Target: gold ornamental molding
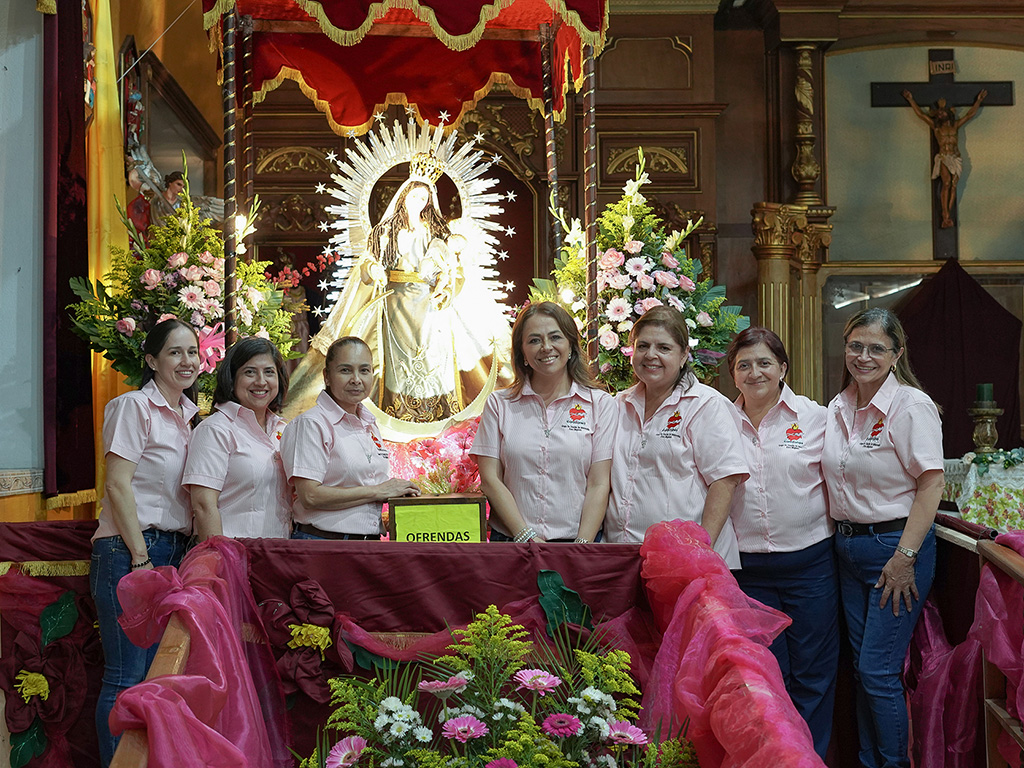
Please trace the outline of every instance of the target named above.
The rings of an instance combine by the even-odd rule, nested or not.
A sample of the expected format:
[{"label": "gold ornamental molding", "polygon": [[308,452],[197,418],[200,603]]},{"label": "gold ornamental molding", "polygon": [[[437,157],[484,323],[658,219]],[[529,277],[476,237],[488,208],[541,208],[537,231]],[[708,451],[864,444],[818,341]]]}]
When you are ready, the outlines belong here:
[{"label": "gold ornamental molding", "polygon": [[305,173],[328,174],[333,172],[333,167],[326,155],[333,150],[328,147],[289,146],[280,148],[260,147],[257,152],[255,173],[266,174]]},{"label": "gold ornamental molding", "polygon": [[501,150],[502,156],[508,159],[510,155],[519,162],[513,164],[512,171],[520,180],[528,181],[538,174],[528,159],[533,155],[538,144],[541,130],[538,112],[526,108],[509,110],[511,114],[506,113],[506,104],[499,103],[489,104],[481,103],[464,113],[457,130],[462,140],[469,141],[478,135],[484,141]]},{"label": "gold ornamental molding", "polygon": [[796,231],[807,226],[806,206],[763,202],[755,203],[751,213],[754,238],[753,250],[757,258],[770,258],[788,254],[797,244]]},{"label": "gold ornamental molding", "polygon": [[[689,175],[688,146],[680,145],[671,147],[661,146],[644,146],[644,153],[647,171],[685,176]],[[606,173],[612,174],[633,171],[639,161],[639,154],[636,148],[629,149],[620,147],[608,150]]]}]

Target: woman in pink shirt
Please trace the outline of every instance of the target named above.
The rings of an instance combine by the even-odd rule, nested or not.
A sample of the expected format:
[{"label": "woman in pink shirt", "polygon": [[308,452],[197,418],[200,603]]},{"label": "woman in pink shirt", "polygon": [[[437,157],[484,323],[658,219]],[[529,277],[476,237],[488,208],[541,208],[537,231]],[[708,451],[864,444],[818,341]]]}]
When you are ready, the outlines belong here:
[{"label": "woman in pink shirt", "polygon": [[143,346],[145,361],[140,389],[117,397],[105,407],[103,429],[106,469],[105,484],[91,560],[90,587],[96,607],[105,665],[96,714],[101,765],[109,765],[118,740],[110,734],[108,719],[117,693],[143,680],[158,647],[138,648],[126,638],[117,621],[122,611],[116,591],[120,579],[132,571],[167,565],[177,566],[184,555],[191,529],[191,513],[188,496],[181,484],[191,422],[197,411],[194,386],[200,367],[198,339],[193,327],[174,318],[157,324],[147,333]]},{"label": "woman in pink shirt", "polygon": [[296,489],[293,516],[296,524],[291,538],[318,539],[361,539],[380,540],[383,502],[392,497],[420,494],[419,488],[411,481],[389,478],[389,458],[374,417],[361,402],[370,394],[373,383],[373,364],[370,349],[362,339],[350,336],[335,340],[327,351],[323,376],[325,385],[314,406],[288,424],[282,436],[281,453],[286,475]]},{"label": "woman in pink shirt", "polygon": [[224,535],[235,538],[289,538],[291,533],[291,494],[280,457],[280,443],[284,422],[277,414],[287,394],[289,378],[282,355],[269,340],[253,337],[241,340],[232,346],[219,366],[214,397],[215,411],[196,428],[191,437],[183,482],[189,488],[197,537],[201,542],[214,535]]},{"label": "woman in pink shirt", "polygon": [[846,323],[844,390],[829,403],[822,462],[828,492],[830,513],[835,521],[840,592],[854,659],[861,764],[870,768],[908,765],[908,719],[900,676],[914,627],[933,580],[935,564],[934,519],[943,488],[943,461],[941,424],[937,407],[921,387],[907,362],[906,335],[897,317],[886,309],[874,308],[858,312]]},{"label": "woman in pink shirt", "polygon": [[631,332],[632,366],[638,383],[616,396],[618,423],[612,471],[612,489],[604,531],[607,542],[642,542],[648,527],[660,521],[678,519],[698,522],[708,531],[712,545],[732,569],[740,566],[735,532],[729,517],[730,504],[735,488],[747,478],[747,466],[734,425],[730,402],[717,391],[696,381],[689,364],[689,334],[683,315],[672,307],[651,308],[637,320]]},{"label": "woman in pink shirt", "polygon": [[746,594],[789,615],[793,622],[771,645],[793,703],[810,728],[816,751],[823,759],[830,743],[838,659],[838,589],[832,533],[821,463],[827,410],[816,402],[796,394],[784,381],[790,363],[783,343],[773,331],[754,326],[739,333],[728,348],[727,363],[740,394],[733,409],[751,476],[733,495],[731,517],[737,536],[742,567],[735,576]]},{"label": "woman in pink shirt", "polygon": [[593,541],[600,529],[607,504],[615,420],[613,399],[590,377],[574,321],[562,307],[550,301],[528,305],[517,318],[512,331],[514,382],[509,388],[489,395],[471,450],[479,466],[481,486],[491,505],[491,541]]}]

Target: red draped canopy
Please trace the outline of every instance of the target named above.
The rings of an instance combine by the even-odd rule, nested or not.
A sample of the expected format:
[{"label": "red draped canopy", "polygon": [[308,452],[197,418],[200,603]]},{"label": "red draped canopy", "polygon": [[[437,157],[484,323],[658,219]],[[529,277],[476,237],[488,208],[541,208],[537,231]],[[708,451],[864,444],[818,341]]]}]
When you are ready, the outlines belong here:
[{"label": "red draped canopy", "polygon": [[498,82],[539,110],[543,105],[542,25],[549,25],[553,33],[552,82],[555,114],[561,114],[570,77],[576,83],[581,77],[584,45],[593,45],[596,54],[604,46],[608,0],[387,0],[203,0],[205,25],[218,42],[221,15],[235,7],[240,15],[252,16],[252,89],[257,102],[286,79],[294,80],[339,133],[363,133],[371,125],[375,114],[392,104],[410,105],[425,122],[453,124]]}]

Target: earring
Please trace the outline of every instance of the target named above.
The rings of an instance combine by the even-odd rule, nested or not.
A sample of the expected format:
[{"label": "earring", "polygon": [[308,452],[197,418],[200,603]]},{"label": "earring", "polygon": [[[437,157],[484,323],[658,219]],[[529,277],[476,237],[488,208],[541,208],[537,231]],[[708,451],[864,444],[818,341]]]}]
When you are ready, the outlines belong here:
[{"label": "earring", "polygon": [[896,372],[896,368],[893,364],[890,368],[890,373],[894,373]]}]

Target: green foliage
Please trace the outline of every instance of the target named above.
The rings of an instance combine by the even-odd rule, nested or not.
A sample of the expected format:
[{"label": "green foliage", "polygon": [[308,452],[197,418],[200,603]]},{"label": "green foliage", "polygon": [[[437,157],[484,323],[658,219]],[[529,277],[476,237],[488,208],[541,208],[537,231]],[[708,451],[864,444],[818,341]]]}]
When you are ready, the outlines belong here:
[{"label": "green foliage", "polygon": [[539,601],[545,612],[547,623],[547,634],[554,637],[558,626],[567,622],[593,629],[589,608],[583,601],[579,593],[566,587],[561,576],[557,571],[547,570],[540,570],[538,574],[538,584],[541,594]]},{"label": "green foliage", "polygon": [[34,758],[42,755],[48,747],[48,743],[41,720],[37,716],[27,730],[17,733],[11,734],[10,739],[11,746],[10,753],[10,762],[11,768],[22,768]]},{"label": "green foliage", "polygon": [[[690,222],[684,231],[665,234],[662,224],[639,190],[648,180],[641,151],[635,179],[625,184],[623,198],[607,207],[598,219],[598,334],[600,343],[598,361],[599,379],[614,392],[630,386],[633,378],[629,356],[623,352],[629,349],[629,333],[636,318],[654,304],[672,305],[684,314],[690,335],[692,361],[696,375],[703,380],[712,379],[730,341],[737,332],[749,327],[749,318],[740,314],[740,307],[726,306],[725,288],[708,279],[700,280],[701,263],[688,257],[686,240],[703,222]],[[568,233],[561,257],[555,260],[554,280],[534,280],[530,301],[555,301],[563,304],[581,324],[586,322],[587,254],[582,230],[577,219],[569,225],[559,215],[559,220]]]},{"label": "green foliage", "polygon": [[[118,209],[134,244],[132,250],[111,249],[111,269],[95,285],[85,278],[71,278],[70,285],[79,301],[69,306],[74,332],[112,363],[112,367],[125,376],[126,383],[138,387],[145,362],[143,348],[147,333],[165,316],[172,315],[192,325],[200,336],[201,348],[209,351],[203,355],[200,388],[211,392],[215,384],[213,373],[216,361],[224,356],[224,342],[217,336],[224,313],[225,265],[223,237],[188,199],[187,177],[185,193],[177,210],[147,230],[148,246],[136,231],[119,204]],[[269,282],[264,272],[271,263],[238,259],[236,265],[236,324],[239,338],[261,334],[271,340],[286,358],[295,356],[290,317],[295,309],[285,304],[283,291]]]}]

